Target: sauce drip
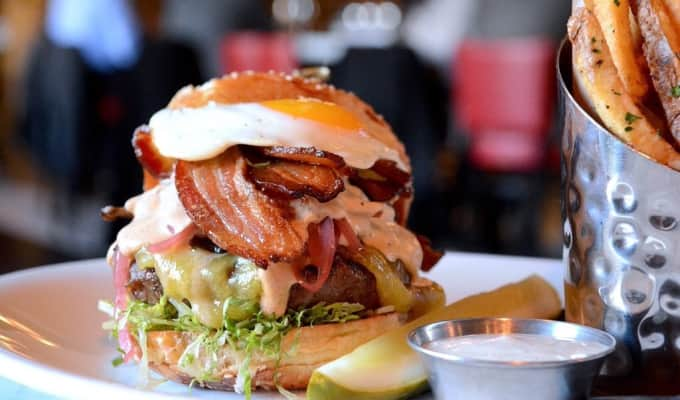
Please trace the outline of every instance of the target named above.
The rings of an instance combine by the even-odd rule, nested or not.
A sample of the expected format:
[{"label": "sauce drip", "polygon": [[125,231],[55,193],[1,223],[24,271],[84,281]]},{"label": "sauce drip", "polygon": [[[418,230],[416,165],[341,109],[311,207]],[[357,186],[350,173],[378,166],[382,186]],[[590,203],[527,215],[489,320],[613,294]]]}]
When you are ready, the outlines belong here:
[{"label": "sauce drip", "polygon": [[296,214],[294,226],[299,235],[305,240],[307,236],[306,228],[309,223],[318,222],[327,216],[336,219],[345,218],[359,238],[367,245],[378,249],[388,260],[394,262],[401,259],[413,277],[418,276],[418,270],[422,262],[423,255],[421,246],[414,234],[394,221],[395,217],[394,209],[386,203],[370,201],[358,187],[345,182],[345,190],[329,202],[322,203],[312,198],[306,197],[290,202]]},{"label": "sauce drip", "polygon": [[159,182],[156,187],[128,200],[125,205],[125,209],[134,215],[132,221],[118,232],[117,239],[117,244],[120,251],[127,256],[131,256],[144,246],[161,242],[168,239],[183,230],[193,222],[185,212],[179,199],[175,186],[174,179],[167,179]]}]

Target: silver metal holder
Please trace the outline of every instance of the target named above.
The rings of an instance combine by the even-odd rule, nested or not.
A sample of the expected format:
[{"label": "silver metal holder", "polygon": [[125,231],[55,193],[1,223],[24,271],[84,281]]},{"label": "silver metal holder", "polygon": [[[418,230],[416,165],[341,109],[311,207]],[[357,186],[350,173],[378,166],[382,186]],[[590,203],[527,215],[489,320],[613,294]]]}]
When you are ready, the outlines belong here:
[{"label": "silver metal holder", "polygon": [[644,394],[680,394],[680,222],[680,173],[641,154],[609,132],[575,101],[571,88],[571,52],[569,43],[565,41],[558,54],[557,63],[561,107],[564,123],[562,142],[562,209],[564,236],[563,259],[565,271],[566,320],[606,330],[618,340],[616,351],[605,363],[602,373],[611,384],[608,392]]}]

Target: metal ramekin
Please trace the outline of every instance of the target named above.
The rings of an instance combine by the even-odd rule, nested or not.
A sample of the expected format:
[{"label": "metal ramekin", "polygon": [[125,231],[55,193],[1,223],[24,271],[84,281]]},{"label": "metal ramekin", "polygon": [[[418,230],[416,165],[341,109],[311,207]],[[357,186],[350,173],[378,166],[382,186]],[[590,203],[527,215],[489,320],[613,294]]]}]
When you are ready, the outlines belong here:
[{"label": "metal ramekin", "polygon": [[[451,400],[463,399],[488,400],[512,399],[533,400],[552,400],[585,399],[590,390],[592,380],[597,374],[605,357],[613,351],[616,340],[606,332],[576,324],[543,320],[498,318],[479,318],[437,322],[420,327],[411,332],[408,337],[409,345],[420,353],[428,372],[430,385],[436,398]],[[604,345],[608,348],[585,359],[560,361],[516,363],[496,361],[484,361],[460,358],[436,352],[423,347],[433,341],[446,338],[477,334],[508,334],[510,333],[536,334],[581,341],[594,341]]]},{"label": "metal ramekin", "polygon": [[565,312],[567,320],[605,330],[615,336],[618,343],[615,353],[607,360],[595,387],[602,394],[680,394],[680,172],[658,163],[639,153],[606,130],[576,102],[571,91],[571,46],[565,41],[558,54],[557,62],[561,107],[564,123],[562,143],[562,211],[564,235],[563,261],[565,270]]}]

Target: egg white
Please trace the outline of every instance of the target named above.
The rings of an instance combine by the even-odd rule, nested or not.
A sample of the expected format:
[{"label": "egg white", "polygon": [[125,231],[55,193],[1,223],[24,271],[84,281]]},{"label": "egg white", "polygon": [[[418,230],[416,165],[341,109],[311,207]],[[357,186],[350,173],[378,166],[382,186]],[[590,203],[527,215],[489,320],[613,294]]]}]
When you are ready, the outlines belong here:
[{"label": "egg white", "polygon": [[269,108],[257,103],[223,104],[211,102],[205,106],[198,108],[164,109],[154,114],[150,121],[153,141],[163,156],[190,161],[205,160],[216,156],[234,145],[310,147],[330,152],[342,157],[348,165],[357,168],[369,168],[379,159],[394,160],[400,169],[409,171],[408,166],[402,161],[398,152],[363,131],[348,131],[339,127],[289,115]]}]

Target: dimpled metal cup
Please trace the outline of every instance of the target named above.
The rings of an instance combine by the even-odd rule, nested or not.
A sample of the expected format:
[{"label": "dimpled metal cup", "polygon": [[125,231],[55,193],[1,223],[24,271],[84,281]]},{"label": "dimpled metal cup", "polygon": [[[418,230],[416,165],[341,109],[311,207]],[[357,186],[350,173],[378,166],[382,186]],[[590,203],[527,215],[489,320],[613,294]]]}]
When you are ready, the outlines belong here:
[{"label": "dimpled metal cup", "polygon": [[558,54],[558,77],[564,124],[562,143],[562,209],[564,236],[563,260],[565,268],[565,312],[568,321],[603,329],[613,335],[618,341],[615,353],[607,359],[595,386],[595,393],[612,394],[680,394],[680,222],[680,173],[656,162],[637,152],[607,131],[576,102],[571,92],[571,52],[569,44],[565,43]]},{"label": "dimpled metal cup", "polygon": [[[615,340],[612,336],[602,331],[579,325],[562,322],[528,319],[492,318],[480,318],[437,322],[420,327],[411,332],[408,337],[409,343],[421,356],[428,372],[428,380],[436,398],[450,400],[500,400],[504,399],[531,400],[580,400],[586,398],[593,380],[601,366],[605,356],[613,351]],[[545,336],[578,341],[596,342],[603,345],[603,349],[584,358],[572,360],[530,362],[491,361],[463,358],[429,349],[428,344],[435,341],[452,337],[483,334],[518,334],[544,335]]]}]

